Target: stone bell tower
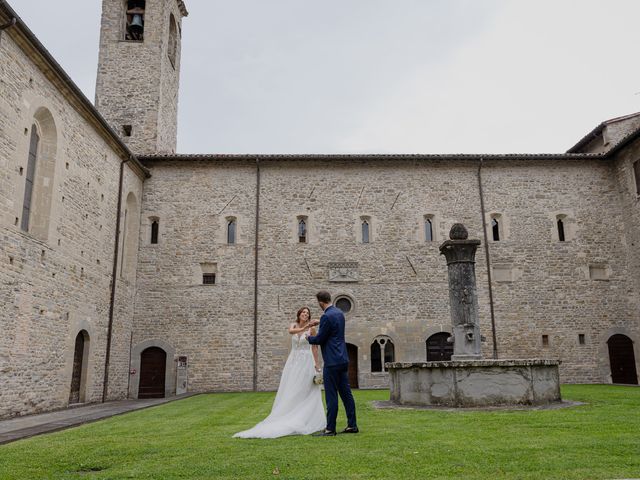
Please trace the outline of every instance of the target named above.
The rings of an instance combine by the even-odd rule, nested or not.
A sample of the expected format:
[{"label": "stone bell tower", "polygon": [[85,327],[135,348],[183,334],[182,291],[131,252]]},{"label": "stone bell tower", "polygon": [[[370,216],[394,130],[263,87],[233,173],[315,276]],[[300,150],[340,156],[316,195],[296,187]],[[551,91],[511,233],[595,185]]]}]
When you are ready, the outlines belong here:
[{"label": "stone bell tower", "polygon": [[103,0],[100,45],[95,106],[135,154],[175,153],[177,138],[177,114],[180,62],[182,18],[189,15],[183,0]]}]

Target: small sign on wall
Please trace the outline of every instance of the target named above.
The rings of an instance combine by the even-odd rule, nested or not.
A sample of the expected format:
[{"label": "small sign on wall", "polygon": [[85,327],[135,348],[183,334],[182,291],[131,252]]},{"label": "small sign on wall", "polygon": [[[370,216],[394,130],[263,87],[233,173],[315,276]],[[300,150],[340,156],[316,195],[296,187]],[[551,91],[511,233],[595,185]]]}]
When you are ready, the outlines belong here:
[{"label": "small sign on wall", "polygon": [[176,360],[177,361],[176,384],[176,395],[187,393],[188,387],[188,360],[187,356],[178,356]]}]

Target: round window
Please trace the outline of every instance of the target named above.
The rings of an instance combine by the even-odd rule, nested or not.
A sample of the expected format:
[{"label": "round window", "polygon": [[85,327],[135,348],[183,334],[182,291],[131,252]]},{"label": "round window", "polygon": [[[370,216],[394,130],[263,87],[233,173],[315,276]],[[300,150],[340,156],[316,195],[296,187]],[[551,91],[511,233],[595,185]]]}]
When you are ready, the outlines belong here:
[{"label": "round window", "polygon": [[352,302],[349,298],[345,297],[341,297],[336,300],[335,305],[338,308],[344,313],[348,313],[352,310],[353,306]]}]

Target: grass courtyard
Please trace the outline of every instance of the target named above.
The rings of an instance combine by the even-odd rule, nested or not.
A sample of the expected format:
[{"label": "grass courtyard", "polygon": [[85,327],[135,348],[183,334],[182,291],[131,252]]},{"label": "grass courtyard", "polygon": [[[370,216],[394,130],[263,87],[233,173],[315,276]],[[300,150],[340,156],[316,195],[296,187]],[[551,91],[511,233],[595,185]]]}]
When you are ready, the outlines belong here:
[{"label": "grass courtyard", "polygon": [[[0,446],[0,479],[271,479],[397,479],[428,478],[607,479],[640,478],[640,388],[596,385],[567,385],[562,388],[563,398],[587,404],[560,410],[468,412],[379,410],[370,405],[371,400],[388,400],[388,391],[355,391],[361,434],[322,438],[296,436],[270,440],[246,440],[230,438],[233,433],[253,426],[269,412],[274,394],[266,393],[202,395],[68,430]],[[338,425],[341,429],[346,422],[341,414]]]}]

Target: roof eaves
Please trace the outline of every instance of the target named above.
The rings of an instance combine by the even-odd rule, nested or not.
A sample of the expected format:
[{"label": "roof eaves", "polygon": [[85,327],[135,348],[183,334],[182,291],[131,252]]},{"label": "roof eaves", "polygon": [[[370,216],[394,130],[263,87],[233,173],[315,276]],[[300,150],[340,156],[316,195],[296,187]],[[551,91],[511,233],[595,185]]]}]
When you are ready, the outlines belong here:
[{"label": "roof eaves", "polygon": [[588,160],[604,158],[601,153],[585,153],[569,154],[562,153],[558,154],[160,154],[139,156],[141,162],[154,161],[212,161],[235,160],[239,161],[256,160],[264,161],[293,160],[297,161],[314,160],[352,160],[356,161],[369,160],[487,160]]},{"label": "roof eaves", "polygon": [[565,153],[571,154],[580,153],[580,150],[593,140],[599,136],[604,128],[607,124],[607,122],[603,122],[587,134]]}]

